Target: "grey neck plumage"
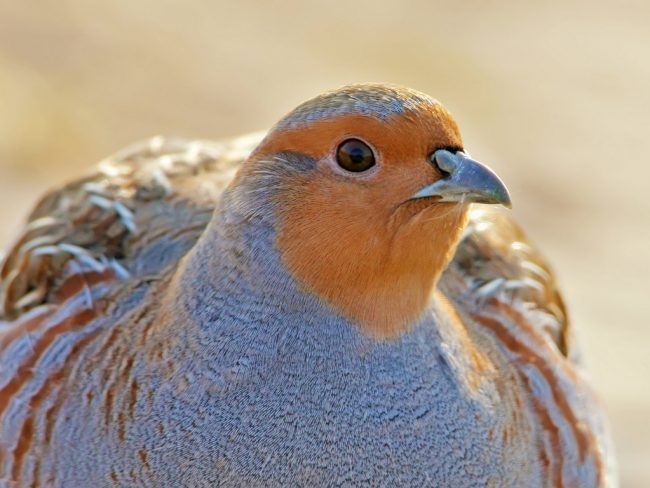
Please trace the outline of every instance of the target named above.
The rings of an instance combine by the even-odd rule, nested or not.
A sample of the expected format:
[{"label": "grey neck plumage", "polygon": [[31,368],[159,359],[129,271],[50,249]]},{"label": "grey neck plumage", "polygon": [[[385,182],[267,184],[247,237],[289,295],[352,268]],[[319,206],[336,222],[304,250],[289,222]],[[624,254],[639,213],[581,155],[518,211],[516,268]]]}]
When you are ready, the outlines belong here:
[{"label": "grey neck plumage", "polygon": [[254,304],[267,313],[282,315],[301,315],[306,322],[316,317],[320,320],[343,320],[328,305],[321,302],[318,298],[303,290],[285,268],[275,244],[274,217],[270,207],[251,213],[241,203],[239,192],[228,190],[225,194],[210,223],[183,265],[178,278],[179,293],[177,299],[183,301],[183,308],[200,315],[202,310],[220,305]]}]

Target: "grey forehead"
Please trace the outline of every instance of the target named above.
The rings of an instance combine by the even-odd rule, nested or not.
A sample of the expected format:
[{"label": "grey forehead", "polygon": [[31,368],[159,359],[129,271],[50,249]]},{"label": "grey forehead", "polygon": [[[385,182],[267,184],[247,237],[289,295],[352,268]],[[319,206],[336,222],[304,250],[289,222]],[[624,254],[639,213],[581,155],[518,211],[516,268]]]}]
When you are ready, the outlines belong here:
[{"label": "grey forehead", "polygon": [[279,122],[276,127],[282,129],[295,128],[319,120],[352,113],[357,114],[371,116],[384,120],[391,116],[414,110],[423,104],[438,104],[435,100],[428,96],[414,90],[382,85],[354,85],[320,95],[300,105]]}]

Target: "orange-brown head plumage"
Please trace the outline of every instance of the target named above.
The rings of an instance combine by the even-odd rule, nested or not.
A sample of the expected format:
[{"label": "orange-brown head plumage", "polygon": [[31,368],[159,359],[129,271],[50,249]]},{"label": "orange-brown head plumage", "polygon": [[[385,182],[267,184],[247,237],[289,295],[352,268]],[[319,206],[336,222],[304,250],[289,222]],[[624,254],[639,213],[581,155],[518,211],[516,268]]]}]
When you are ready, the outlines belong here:
[{"label": "orange-brown head plumage", "polygon": [[[466,221],[467,204],[464,197],[449,203],[438,196],[411,198],[420,190],[448,176],[431,157],[437,150],[462,151],[463,145],[457,125],[444,107],[426,95],[400,87],[370,84],[346,87],[320,96],[301,105],[277,124],[243,167],[235,183],[276,172],[281,167],[281,190],[274,192],[271,201],[276,220],[276,246],[287,269],[305,290],[316,295],[371,334],[380,337],[395,336],[418,318],[425,309],[436,281],[451,257]],[[360,141],[373,151],[374,165],[363,171],[353,172],[341,166],[339,151],[343,143],[351,139]]]}]

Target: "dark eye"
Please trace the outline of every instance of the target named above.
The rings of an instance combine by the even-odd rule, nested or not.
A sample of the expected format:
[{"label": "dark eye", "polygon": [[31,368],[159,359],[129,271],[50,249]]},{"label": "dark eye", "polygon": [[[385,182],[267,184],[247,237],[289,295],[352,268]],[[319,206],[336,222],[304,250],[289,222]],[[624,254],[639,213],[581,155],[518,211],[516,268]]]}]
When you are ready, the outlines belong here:
[{"label": "dark eye", "polygon": [[375,165],[375,157],[370,147],[359,139],[348,139],[340,144],[337,150],[337,163],[344,169],[351,172],[363,172]]}]

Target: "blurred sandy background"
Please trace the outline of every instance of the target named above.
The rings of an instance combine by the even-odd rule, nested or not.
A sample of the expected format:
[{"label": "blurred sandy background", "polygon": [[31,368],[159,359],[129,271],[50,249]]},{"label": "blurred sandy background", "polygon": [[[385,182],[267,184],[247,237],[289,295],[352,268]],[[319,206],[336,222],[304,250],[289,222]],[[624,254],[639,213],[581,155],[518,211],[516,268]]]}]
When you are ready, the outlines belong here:
[{"label": "blurred sandy background", "polygon": [[265,128],[298,103],[328,88],[359,81],[389,81],[418,88],[443,101],[457,117],[471,153],[492,165],[511,187],[516,215],[554,263],[576,323],[581,329],[594,382],[611,414],[624,487],[650,487],[650,330],[648,316],[650,257],[650,27],[650,1],[604,3],[488,1],[410,2],[340,1],[317,3],[265,1],[253,2],[140,0],[134,1],[45,0],[40,2],[0,0],[0,247],[9,243],[30,206],[45,188],[68,179],[127,143],[156,134],[217,138]]}]

